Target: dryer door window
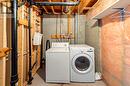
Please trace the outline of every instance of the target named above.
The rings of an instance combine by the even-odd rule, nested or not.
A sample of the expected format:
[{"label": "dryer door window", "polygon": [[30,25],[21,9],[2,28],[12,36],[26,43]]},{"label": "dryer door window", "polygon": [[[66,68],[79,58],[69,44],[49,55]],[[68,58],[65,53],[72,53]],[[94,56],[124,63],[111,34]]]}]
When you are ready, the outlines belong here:
[{"label": "dryer door window", "polygon": [[90,67],[90,63],[89,59],[83,56],[78,57],[75,61],[75,67],[80,71],[85,71]]},{"label": "dryer door window", "polygon": [[79,54],[75,56],[72,60],[72,66],[75,71],[81,73],[86,73],[90,71],[92,67],[92,60],[90,56],[86,54]]}]

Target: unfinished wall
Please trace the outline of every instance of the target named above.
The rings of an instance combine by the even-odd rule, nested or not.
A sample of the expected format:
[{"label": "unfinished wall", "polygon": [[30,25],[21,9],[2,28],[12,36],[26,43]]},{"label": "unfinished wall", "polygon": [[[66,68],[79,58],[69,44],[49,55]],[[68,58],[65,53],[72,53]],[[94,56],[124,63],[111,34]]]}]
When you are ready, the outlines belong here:
[{"label": "unfinished wall", "polygon": [[[51,39],[51,35],[57,34],[61,34],[59,33],[63,34],[67,34],[67,26],[68,28],[67,20],[67,16],[62,16],[60,20],[60,17],[59,15],[55,16],[57,15],[47,15],[49,16],[44,16],[43,19],[43,31],[45,39],[45,40],[49,39],[47,40],[56,41],[61,41],[59,40]],[[61,21],[61,25],[60,27],[60,22]],[[68,41],[66,40],[61,40],[64,41]],[[74,26],[70,27],[73,28],[73,27]]]},{"label": "unfinished wall", "polygon": [[[119,18],[115,18],[115,19],[111,17],[113,15],[108,15],[110,16],[107,16],[102,19],[102,23],[103,25],[101,31],[101,52],[103,72],[103,77],[108,85],[109,86],[130,86],[130,55],[129,51],[130,53],[130,17],[126,18],[124,22],[121,22]],[[130,11],[130,6],[126,9]]]},{"label": "unfinished wall", "polygon": [[[1,44],[0,42],[0,48],[5,48],[6,47],[11,48],[11,15],[3,13],[3,11],[6,12],[7,7],[2,4],[1,3],[3,0],[0,0],[0,4],[1,4],[0,7],[0,40]],[[11,76],[10,69],[10,60],[11,62],[10,58],[11,60],[11,55],[9,54],[10,55],[0,59],[0,72],[1,70],[0,77],[0,85],[5,86],[9,86],[10,84],[10,76],[11,78],[10,74]],[[5,59],[8,58],[8,60]]]},{"label": "unfinished wall", "polygon": [[[20,14],[18,14],[18,28],[17,33],[18,31],[18,38],[17,36],[18,40],[18,78],[19,76],[18,86],[26,86],[27,82],[29,78],[29,36],[28,21],[28,15],[29,17],[28,11],[28,7],[24,5],[20,7],[19,6],[18,13],[22,13]],[[35,11],[34,7],[32,7],[31,12],[31,45],[30,43],[31,47],[31,51],[32,49],[31,55],[32,53],[31,58],[31,64],[32,62],[31,66],[33,66],[33,68],[31,72],[32,72],[32,76],[34,76],[39,68],[40,66],[40,44],[39,46],[35,46],[33,45],[33,41],[34,33],[37,32],[41,32],[41,17],[36,15],[36,9]],[[34,64],[35,62],[35,66]]]},{"label": "unfinished wall", "polygon": [[[60,15],[56,16],[57,15],[47,15],[49,16],[44,16],[43,19],[43,29],[45,40],[48,39],[50,39],[52,41],[57,41],[50,38],[52,37],[49,37],[53,34],[57,34],[55,33],[59,34],[61,33],[62,34],[67,34],[68,24],[68,20],[67,15],[61,15],[61,19],[60,20]],[[79,18],[78,25],[79,23],[78,27],[79,25],[79,29],[78,32],[79,30],[78,35],[78,43],[82,44],[85,43],[85,18],[84,20],[85,16],[86,15],[83,15],[79,16]],[[70,21],[71,23],[71,31],[74,35],[74,27],[75,29],[74,22],[74,17],[73,15]],[[69,41],[67,40],[56,40],[59,41]],[[74,41],[72,38],[71,43],[74,43]],[[61,27],[61,31],[60,33],[60,29]],[[61,25],[60,23],[61,20]]]},{"label": "unfinished wall", "polygon": [[91,22],[86,22],[86,31],[84,32],[86,32],[85,36],[85,40],[86,44],[90,45],[90,46],[94,47],[95,51],[95,61],[96,71],[101,72],[101,66],[100,53],[100,39],[99,41],[100,37],[100,34],[99,36],[100,30],[102,28],[99,27],[98,22],[97,20],[95,23],[96,24],[89,23]]}]

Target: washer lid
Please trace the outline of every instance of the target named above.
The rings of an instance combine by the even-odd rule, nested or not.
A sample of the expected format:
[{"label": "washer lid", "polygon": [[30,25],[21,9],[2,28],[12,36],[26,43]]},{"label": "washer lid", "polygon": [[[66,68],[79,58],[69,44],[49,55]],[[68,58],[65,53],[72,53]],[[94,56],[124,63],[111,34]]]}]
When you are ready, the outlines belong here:
[{"label": "washer lid", "polygon": [[92,60],[90,56],[86,54],[79,54],[75,56],[72,60],[72,67],[74,70],[75,71],[79,73],[86,73],[90,71],[92,67]]},{"label": "washer lid", "polygon": [[68,52],[69,54],[69,48],[51,48],[46,51],[47,52],[57,52],[55,53],[60,52],[58,53],[63,52]]}]

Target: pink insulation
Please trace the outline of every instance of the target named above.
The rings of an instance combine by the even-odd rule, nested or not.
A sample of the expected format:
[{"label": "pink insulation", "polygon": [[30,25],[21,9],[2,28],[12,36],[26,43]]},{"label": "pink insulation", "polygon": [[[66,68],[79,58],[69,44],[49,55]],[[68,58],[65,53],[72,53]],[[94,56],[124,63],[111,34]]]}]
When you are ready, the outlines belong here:
[{"label": "pink insulation", "polygon": [[[103,73],[103,77],[106,82],[108,85],[109,86],[130,86],[130,17],[126,18],[123,22],[118,18],[113,19],[112,16],[114,14],[110,14],[112,15],[107,16],[102,19],[102,26],[103,24],[101,31],[101,53],[102,61]],[[126,9],[130,12],[130,6]]]}]

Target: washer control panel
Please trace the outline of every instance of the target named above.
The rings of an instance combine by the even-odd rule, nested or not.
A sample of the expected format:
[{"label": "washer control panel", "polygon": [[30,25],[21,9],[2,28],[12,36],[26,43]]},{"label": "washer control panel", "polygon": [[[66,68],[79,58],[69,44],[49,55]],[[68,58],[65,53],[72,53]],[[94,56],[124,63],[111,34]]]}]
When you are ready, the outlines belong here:
[{"label": "washer control panel", "polygon": [[69,43],[67,42],[52,42],[52,48],[68,48],[69,47]]}]

